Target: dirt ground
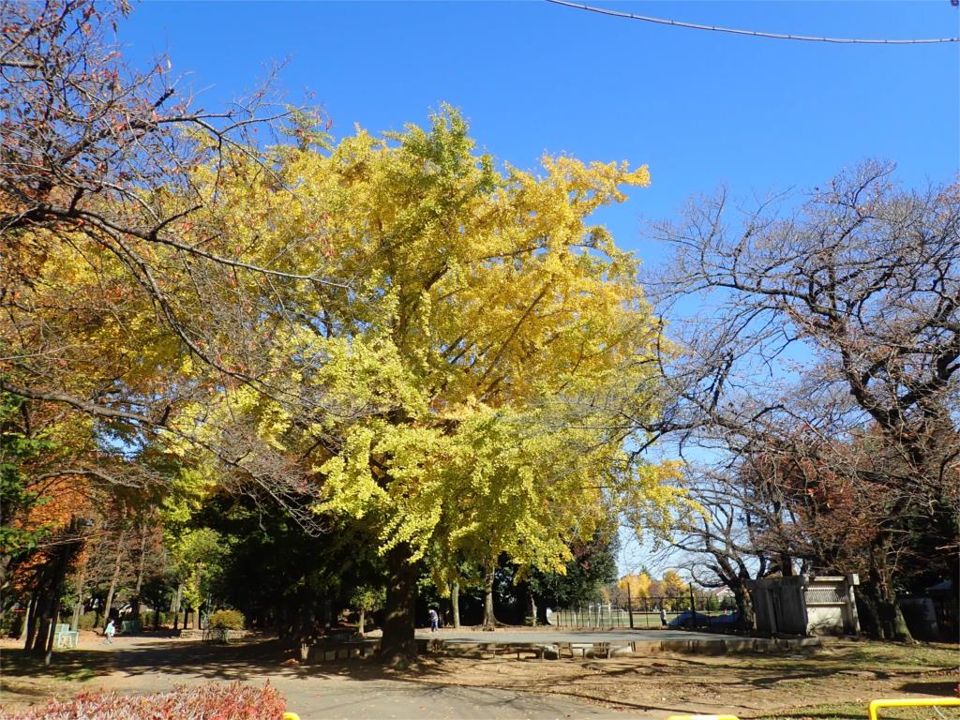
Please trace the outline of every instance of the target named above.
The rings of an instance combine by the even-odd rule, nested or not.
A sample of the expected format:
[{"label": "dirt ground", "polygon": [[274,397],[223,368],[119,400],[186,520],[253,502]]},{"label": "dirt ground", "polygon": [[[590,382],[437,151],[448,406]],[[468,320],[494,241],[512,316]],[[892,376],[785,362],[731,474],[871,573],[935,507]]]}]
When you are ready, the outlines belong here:
[{"label": "dirt ground", "polygon": [[[160,638],[131,639],[110,647],[88,637],[78,650],[58,654],[53,668],[46,669],[11,652],[11,643],[1,643],[3,673],[0,682],[0,705],[9,709],[84,690],[111,689],[123,692],[158,692],[178,684],[238,679],[254,682],[269,678],[283,691],[284,685],[299,703],[346,691],[348,685],[378,690],[389,708],[392,697],[418,704],[428,688],[435,698],[475,698],[481,690],[502,699],[519,698],[524,704],[520,717],[585,717],[664,718],[672,713],[734,714],[744,719],[805,718],[843,720],[866,717],[868,700],[884,697],[956,697],[960,673],[960,650],[957,645],[937,644],[900,645],[857,641],[834,641],[819,650],[790,655],[738,654],[711,656],[661,652],[608,659],[543,660],[482,656],[425,656],[407,670],[389,671],[368,660],[302,666],[271,641],[224,647]],[[474,706],[458,705],[454,700],[442,717],[514,717]],[[888,712],[884,718],[960,718],[960,712],[929,710]],[[376,717],[375,711],[356,707],[344,717]]]},{"label": "dirt ground", "polygon": [[[584,661],[511,661],[487,659],[445,658],[421,661],[430,682],[513,689],[585,699],[619,709],[686,711],[707,714],[733,714],[743,718],[865,718],[868,701],[882,697],[956,696],[960,675],[960,651],[956,645],[902,645],[838,640],[817,651],[802,654],[780,655],[735,654],[714,656],[667,653]],[[960,712],[924,710],[919,716],[960,718]],[[915,711],[899,714],[900,718],[917,716]],[[885,717],[897,717],[899,713],[890,711]]]}]

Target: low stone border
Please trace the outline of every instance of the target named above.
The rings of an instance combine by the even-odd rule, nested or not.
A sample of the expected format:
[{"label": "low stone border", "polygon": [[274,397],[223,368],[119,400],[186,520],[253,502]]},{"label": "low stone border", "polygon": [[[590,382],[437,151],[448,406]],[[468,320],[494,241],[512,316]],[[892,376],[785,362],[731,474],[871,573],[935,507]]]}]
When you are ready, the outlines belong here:
[{"label": "low stone border", "polygon": [[[618,641],[604,642],[564,642],[548,643],[496,642],[451,642],[438,638],[417,638],[418,654],[460,653],[469,654],[516,655],[518,660],[525,654],[543,660],[602,658],[608,658],[644,653],[669,652],[710,655],[744,652],[765,653],[790,652],[802,648],[818,648],[822,646],[821,638],[738,638],[727,637],[708,640]],[[313,645],[301,645],[301,662],[312,663],[365,657],[378,654],[380,649],[380,639],[349,640],[330,640]]]}]

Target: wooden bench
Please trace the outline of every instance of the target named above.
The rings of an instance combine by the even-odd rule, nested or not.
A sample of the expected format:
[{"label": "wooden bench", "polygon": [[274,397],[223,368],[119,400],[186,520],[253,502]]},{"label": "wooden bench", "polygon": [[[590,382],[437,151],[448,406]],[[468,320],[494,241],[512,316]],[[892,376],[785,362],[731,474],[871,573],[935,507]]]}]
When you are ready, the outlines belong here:
[{"label": "wooden bench", "polygon": [[71,630],[69,624],[64,623],[55,625],[54,642],[54,646],[58,648],[76,648],[78,644],[79,632]]},{"label": "wooden bench", "polygon": [[515,652],[518,660],[521,658],[521,653],[532,653],[540,660],[544,660],[544,655],[547,649],[544,645],[512,643],[504,646],[506,650],[512,654]]},{"label": "wooden bench", "polygon": [[594,658],[601,657],[608,659],[611,657],[612,649],[611,643],[607,642],[599,642],[597,643],[593,643],[591,651]]},{"label": "wooden bench", "polygon": [[565,652],[569,653],[571,659],[575,658],[574,652],[578,649],[581,653],[581,658],[585,658],[586,654],[586,647],[581,644],[574,645],[572,642],[561,642],[557,644],[558,648],[558,658],[562,658]]}]

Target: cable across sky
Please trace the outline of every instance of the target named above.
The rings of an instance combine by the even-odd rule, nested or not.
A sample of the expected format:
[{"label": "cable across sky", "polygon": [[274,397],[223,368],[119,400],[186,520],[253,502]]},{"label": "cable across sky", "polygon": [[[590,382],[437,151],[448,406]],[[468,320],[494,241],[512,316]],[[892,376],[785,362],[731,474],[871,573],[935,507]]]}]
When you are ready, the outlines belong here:
[{"label": "cable across sky", "polygon": [[563,0],[545,0],[550,3],[584,11],[634,20],[689,29],[702,30],[772,39],[843,44],[902,45],[930,44],[960,42],[960,37],[904,39],[841,38],[837,37],[813,36],[766,32],[700,24],[642,15]]}]

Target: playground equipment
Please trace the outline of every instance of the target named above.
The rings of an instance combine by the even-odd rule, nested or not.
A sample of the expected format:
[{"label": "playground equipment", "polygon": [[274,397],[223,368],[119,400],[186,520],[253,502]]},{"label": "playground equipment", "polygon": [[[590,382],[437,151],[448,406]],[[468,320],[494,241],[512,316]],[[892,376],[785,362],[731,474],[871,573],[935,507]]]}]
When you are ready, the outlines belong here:
[{"label": "playground equipment", "polygon": [[883,708],[908,707],[960,707],[960,698],[920,698],[916,699],[880,699],[872,701],[869,706],[869,720],[878,720],[879,716],[878,711]]},{"label": "playground equipment", "polygon": [[[880,720],[879,711],[884,708],[923,707],[960,707],[960,698],[912,698],[910,699],[878,699],[870,702],[868,709],[869,720]],[[666,720],[738,720],[737,716],[729,715],[671,715]]]}]

